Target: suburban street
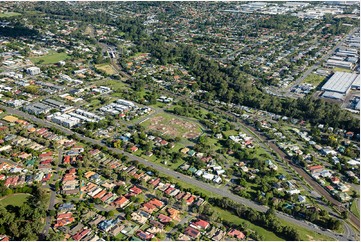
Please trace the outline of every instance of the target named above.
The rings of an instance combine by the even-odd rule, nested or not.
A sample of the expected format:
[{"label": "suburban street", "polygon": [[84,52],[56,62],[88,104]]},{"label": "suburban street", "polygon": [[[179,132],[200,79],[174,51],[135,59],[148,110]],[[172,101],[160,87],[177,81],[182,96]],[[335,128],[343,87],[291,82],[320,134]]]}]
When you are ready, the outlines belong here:
[{"label": "suburban street", "polygon": [[[58,152],[58,161],[56,164],[56,171],[57,172],[53,173],[52,180],[50,181],[58,180],[59,164],[61,164],[62,160],[62,155],[63,151],[61,147]],[[52,190],[50,187],[51,192],[49,204],[48,210],[50,210],[54,209],[56,194],[55,188],[53,186]],[[51,224],[51,222],[52,216],[47,216],[45,226],[43,230],[43,236],[45,237],[48,235]],[[52,185],[54,185],[53,183]]]},{"label": "suburban street", "polygon": [[[35,123],[48,128],[53,127],[57,128],[63,132],[68,135],[72,135],[76,134],[79,140],[85,141],[94,145],[98,145],[106,148],[118,154],[123,154],[127,156],[132,160],[137,161],[145,166],[152,167],[162,173],[170,177],[181,180],[192,185],[208,191],[215,194],[219,196],[226,197],[232,200],[237,203],[242,204],[246,206],[262,212],[267,211],[268,207],[259,205],[252,201],[238,196],[223,188],[217,188],[208,184],[182,174],[146,160],[142,158],[133,155],[127,152],[114,148],[109,148],[103,144],[98,140],[93,139],[83,136],[57,124],[50,122],[46,120],[39,119],[34,116],[21,111],[6,106],[0,105],[1,108],[11,114],[19,116],[29,120]],[[283,213],[277,211],[276,214],[279,218],[291,223],[293,223],[306,228],[312,231],[328,236],[337,240],[345,240],[354,239],[336,233],[325,230],[325,231],[316,226],[315,225],[305,221],[296,219],[290,216]],[[52,208],[53,205],[49,204],[49,208]]]}]

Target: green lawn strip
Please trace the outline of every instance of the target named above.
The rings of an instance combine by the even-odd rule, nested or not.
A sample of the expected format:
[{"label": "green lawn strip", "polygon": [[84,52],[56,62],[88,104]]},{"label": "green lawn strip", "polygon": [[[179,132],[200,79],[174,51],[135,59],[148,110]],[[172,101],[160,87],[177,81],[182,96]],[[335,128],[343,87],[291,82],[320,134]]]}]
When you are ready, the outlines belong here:
[{"label": "green lawn strip", "polygon": [[296,224],[287,222],[283,220],[280,220],[281,224],[284,226],[288,226],[293,228],[298,232],[300,237],[302,241],[308,241],[312,240],[321,241],[334,241],[334,239],[324,235],[318,233],[307,229],[303,227]]},{"label": "green lawn strip", "polygon": [[8,205],[18,206],[20,207],[23,203],[27,201],[27,199],[30,195],[31,194],[22,193],[18,193],[16,194],[12,194],[3,198],[0,199],[0,204],[4,206],[4,207]]},{"label": "green lawn strip", "polygon": [[355,202],[354,200],[351,206],[351,212],[356,216],[358,217],[356,218],[360,218],[360,213],[358,201],[356,200]]},{"label": "green lawn strip", "polygon": [[218,212],[219,215],[223,220],[231,222],[235,224],[240,225],[243,223],[246,224],[247,228],[254,231],[258,234],[263,236],[266,241],[284,241],[272,232],[265,229],[259,226],[255,225],[250,222],[235,215],[230,212],[227,211],[217,207],[213,207],[216,212]]},{"label": "green lawn strip", "polygon": [[40,62],[39,61],[43,60],[44,62],[41,64],[54,64],[62,60],[65,60],[69,58],[69,56],[65,53],[50,52],[46,55],[37,57],[31,57],[30,60],[34,63],[36,64]]},{"label": "green lawn strip", "polygon": [[337,71],[342,72],[346,72],[351,73],[352,71],[353,70],[338,67],[334,67],[333,70],[335,73]]},{"label": "green lawn strip", "polygon": [[15,12],[14,12],[4,12],[6,13],[1,13],[0,16],[0,18],[4,18],[9,17],[19,16],[23,14]]}]

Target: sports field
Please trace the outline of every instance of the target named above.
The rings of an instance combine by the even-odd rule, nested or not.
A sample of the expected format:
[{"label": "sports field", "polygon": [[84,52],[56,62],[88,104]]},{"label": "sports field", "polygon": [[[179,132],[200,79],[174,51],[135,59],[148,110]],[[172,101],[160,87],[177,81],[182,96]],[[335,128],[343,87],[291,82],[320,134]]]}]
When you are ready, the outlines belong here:
[{"label": "sports field", "polygon": [[150,118],[142,123],[141,125],[146,127],[147,129],[160,132],[163,135],[168,135],[168,136],[192,139],[196,138],[202,133],[200,125],[195,122],[184,119],[174,115],[165,113],[162,113]]},{"label": "sports field", "polygon": [[36,64],[41,62],[43,60],[42,64],[54,64],[59,62],[60,61],[68,59],[70,57],[65,53],[50,52],[49,54],[43,56],[35,57],[30,57],[30,60],[34,63]]}]

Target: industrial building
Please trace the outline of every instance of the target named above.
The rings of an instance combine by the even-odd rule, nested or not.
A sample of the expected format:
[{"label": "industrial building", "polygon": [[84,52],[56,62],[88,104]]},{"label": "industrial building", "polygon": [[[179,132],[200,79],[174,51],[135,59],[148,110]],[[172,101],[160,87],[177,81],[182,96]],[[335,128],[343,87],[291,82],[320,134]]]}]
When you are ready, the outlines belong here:
[{"label": "industrial building", "polygon": [[347,93],[356,79],[359,78],[359,75],[351,73],[343,72],[336,72],[323,86],[320,90],[331,92],[335,92],[344,95]]}]

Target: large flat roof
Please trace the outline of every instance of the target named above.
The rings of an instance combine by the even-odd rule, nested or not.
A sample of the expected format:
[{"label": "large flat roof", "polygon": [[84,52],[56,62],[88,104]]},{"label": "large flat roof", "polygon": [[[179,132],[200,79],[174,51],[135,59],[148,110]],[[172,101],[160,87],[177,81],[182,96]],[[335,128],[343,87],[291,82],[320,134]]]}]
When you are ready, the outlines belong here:
[{"label": "large flat roof", "polygon": [[344,72],[337,72],[323,85],[322,90],[328,91],[341,93],[345,94],[348,90],[358,75],[356,74]]}]

